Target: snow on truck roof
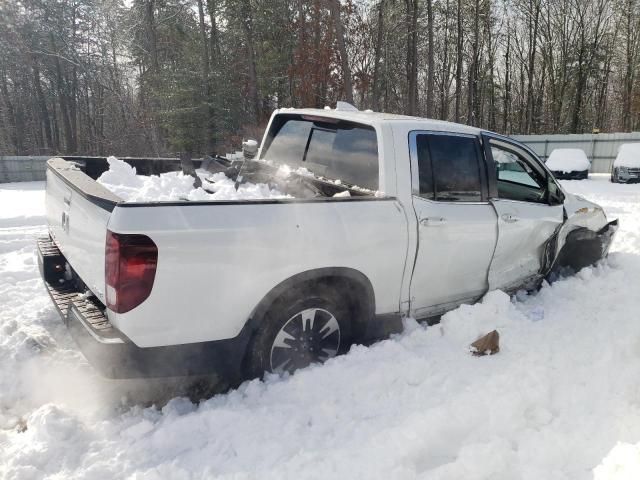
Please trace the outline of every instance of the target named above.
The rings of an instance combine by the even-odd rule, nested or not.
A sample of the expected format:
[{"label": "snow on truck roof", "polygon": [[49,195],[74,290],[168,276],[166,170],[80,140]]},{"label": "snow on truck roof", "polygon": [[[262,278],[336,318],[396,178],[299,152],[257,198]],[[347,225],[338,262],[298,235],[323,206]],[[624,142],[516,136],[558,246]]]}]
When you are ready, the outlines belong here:
[{"label": "snow on truck roof", "polygon": [[439,120],[404,115],[379,112],[374,112],[370,110],[361,111],[359,110],[333,109],[327,108],[323,109],[309,108],[298,109],[292,108],[282,108],[275,111],[274,114],[289,114],[310,115],[338,119],[374,126],[386,122],[403,122],[415,124],[417,128],[425,130],[446,131],[461,133],[478,134],[484,130],[461,124]]}]

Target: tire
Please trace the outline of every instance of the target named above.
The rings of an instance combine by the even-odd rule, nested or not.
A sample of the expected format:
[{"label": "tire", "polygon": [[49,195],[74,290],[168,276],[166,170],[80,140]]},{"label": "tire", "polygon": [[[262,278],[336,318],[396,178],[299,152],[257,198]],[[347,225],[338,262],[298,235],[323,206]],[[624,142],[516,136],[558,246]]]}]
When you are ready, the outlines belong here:
[{"label": "tire", "polygon": [[330,287],[317,285],[300,289],[293,289],[297,293],[284,295],[275,301],[259,323],[259,327],[252,337],[247,354],[245,366],[247,375],[251,378],[259,377],[268,372],[279,373],[292,372],[315,363],[322,363],[330,358],[347,352],[352,342],[352,333],[349,303]]}]

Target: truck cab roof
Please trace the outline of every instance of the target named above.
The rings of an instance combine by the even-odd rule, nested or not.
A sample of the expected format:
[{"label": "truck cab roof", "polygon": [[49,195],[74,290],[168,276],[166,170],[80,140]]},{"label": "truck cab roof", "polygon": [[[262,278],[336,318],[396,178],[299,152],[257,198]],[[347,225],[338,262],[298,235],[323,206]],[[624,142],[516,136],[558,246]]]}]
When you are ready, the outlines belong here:
[{"label": "truck cab roof", "polygon": [[477,128],[461,124],[445,121],[395,114],[380,112],[354,110],[305,108],[300,109],[292,108],[280,108],[275,111],[273,115],[284,114],[289,114],[308,115],[342,120],[369,125],[375,127],[385,123],[394,122],[392,123],[401,122],[415,125],[415,129],[433,131],[441,131],[471,134],[475,135],[479,134],[482,130]]}]

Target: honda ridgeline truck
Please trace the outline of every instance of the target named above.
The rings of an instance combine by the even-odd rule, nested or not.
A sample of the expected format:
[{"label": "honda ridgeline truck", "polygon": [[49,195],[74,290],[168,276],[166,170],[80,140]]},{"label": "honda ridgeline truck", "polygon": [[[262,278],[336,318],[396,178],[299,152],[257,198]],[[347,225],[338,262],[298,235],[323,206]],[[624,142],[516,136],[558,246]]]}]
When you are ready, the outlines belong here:
[{"label": "honda ridgeline truck", "polygon": [[[211,374],[240,380],[267,373],[291,371],[345,353],[353,343],[371,342],[401,328],[401,318],[429,319],[498,288],[508,292],[536,286],[554,270],[587,266],[606,255],[618,221],[609,222],[600,206],[566,192],[532,150],[510,138],[463,125],[419,118],[342,109],[280,109],[273,113],[255,159],[195,163],[195,167],[225,172],[239,182],[265,182],[292,196],[278,200],[126,202],[94,180],[108,168],[105,158],[55,158],[48,161],[46,199],[49,236],[39,241],[39,258],[46,287],[85,356],[105,375],[114,378]],[[180,169],[180,162],[144,159],[127,159],[143,175]],[[292,172],[284,178],[281,174],[284,165]]]}]

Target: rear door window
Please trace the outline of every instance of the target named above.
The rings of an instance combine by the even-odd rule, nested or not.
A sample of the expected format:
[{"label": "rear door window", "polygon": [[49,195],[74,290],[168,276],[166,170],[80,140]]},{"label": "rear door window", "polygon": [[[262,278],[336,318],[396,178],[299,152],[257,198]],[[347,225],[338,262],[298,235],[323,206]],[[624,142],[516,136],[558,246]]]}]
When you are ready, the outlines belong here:
[{"label": "rear door window", "polygon": [[346,184],[359,186],[372,190],[378,190],[379,166],[377,136],[375,131],[372,127],[349,122],[296,115],[281,115],[275,118],[266,141],[262,158],[278,164],[284,164],[294,169],[302,166],[317,175],[333,180],[340,180]]},{"label": "rear door window", "polygon": [[418,158],[419,190],[420,196],[438,201],[461,202],[477,202],[482,201],[482,192],[483,188],[482,173],[480,165],[479,144],[476,136],[439,134],[419,134],[416,138],[416,153]]}]

